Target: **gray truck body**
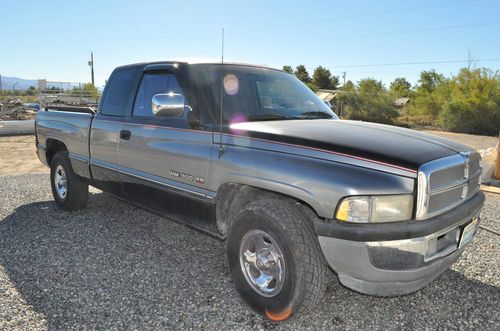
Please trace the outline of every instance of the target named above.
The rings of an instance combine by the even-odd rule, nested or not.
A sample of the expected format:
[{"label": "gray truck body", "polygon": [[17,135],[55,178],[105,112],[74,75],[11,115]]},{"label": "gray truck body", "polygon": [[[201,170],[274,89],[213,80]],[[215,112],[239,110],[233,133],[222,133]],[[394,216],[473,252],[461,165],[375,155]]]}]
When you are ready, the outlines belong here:
[{"label": "gray truck body", "polygon": [[[215,123],[204,123],[196,128],[149,119],[144,121],[136,120],[130,110],[125,117],[102,114],[103,100],[98,113],[92,114],[44,110],[37,114],[36,123],[37,152],[40,160],[48,165],[55,152],[67,149],[74,172],[94,186],[137,205],[165,215],[223,240],[231,217],[231,210],[252,199],[265,198],[268,193],[295,200],[309,210],[325,259],[344,285],[360,292],[377,295],[395,295],[413,292],[427,284],[447,269],[462,254],[461,236],[465,226],[478,218],[485,197],[478,190],[481,171],[478,154],[464,146],[431,136],[404,129],[366,123],[329,119],[237,123],[230,128],[222,128]],[[343,198],[352,196],[395,195],[411,194],[415,197],[413,218],[407,221],[376,224],[346,224],[335,219],[336,208]],[[336,148],[305,143],[318,140],[316,132],[325,132],[325,141],[336,135],[342,136]],[[432,176],[445,179],[437,188],[432,186]],[[148,64],[141,64],[140,72],[147,72]],[[428,210],[429,205],[435,205],[434,210]],[[459,189],[460,197],[453,196]]]}]

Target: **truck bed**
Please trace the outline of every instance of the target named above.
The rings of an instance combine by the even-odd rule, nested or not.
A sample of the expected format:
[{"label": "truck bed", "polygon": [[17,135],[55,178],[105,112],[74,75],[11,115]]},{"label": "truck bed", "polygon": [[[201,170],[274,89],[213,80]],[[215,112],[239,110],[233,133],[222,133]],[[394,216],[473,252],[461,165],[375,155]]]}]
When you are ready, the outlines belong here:
[{"label": "truck bed", "polygon": [[81,112],[69,111],[56,111],[46,110],[37,113],[36,124],[36,134],[38,143],[45,147],[50,144],[52,140],[57,140],[65,144],[66,147],[72,157],[88,162],[89,158],[89,136],[91,121],[93,114]]}]

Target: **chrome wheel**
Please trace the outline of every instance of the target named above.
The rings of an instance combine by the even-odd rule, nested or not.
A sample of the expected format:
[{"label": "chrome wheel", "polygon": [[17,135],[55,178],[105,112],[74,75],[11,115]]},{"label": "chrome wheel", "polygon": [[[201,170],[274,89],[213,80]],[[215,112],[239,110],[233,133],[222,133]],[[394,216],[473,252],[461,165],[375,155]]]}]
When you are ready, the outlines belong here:
[{"label": "chrome wheel", "polygon": [[283,255],[280,248],[275,240],[267,233],[261,230],[251,230],[243,237],[240,247],[240,262],[241,268],[246,280],[256,292],[265,297],[272,297],[278,294],[284,285],[285,277],[285,264]]},{"label": "chrome wheel", "polygon": [[54,180],[54,186],[57,194],[60,199],[64,199],[66,197],[67,191],[67,182],[66,173],[64,169],[60,164],[56,168],[53,180]]}]

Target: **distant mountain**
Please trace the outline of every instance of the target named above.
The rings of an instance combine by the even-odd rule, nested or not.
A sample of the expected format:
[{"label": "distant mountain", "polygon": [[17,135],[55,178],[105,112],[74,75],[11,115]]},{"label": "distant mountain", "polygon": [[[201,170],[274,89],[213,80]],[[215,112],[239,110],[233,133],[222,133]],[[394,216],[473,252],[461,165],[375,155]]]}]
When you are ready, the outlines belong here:
[{"label": "distant mountain", "polygon": [[[17,84],[15,87],[16,90],[27,90],[31,86],[38,88],[38,80],[34,79],[26,79],[15,77],[9,77],[1,75],[2,90],[11,90],[17,82]],[[65,89],[71,89],[74,87],[78,87],[78,83],[61,83],[47,82],[47,89],[50,89],[52,87],[57,87]],[[99,90],[102,90],[102,88],[98,87]]]},{"label": "distant mountain", "polygon": [[25,90],[29,88],[31,86],[35,86],[33,87],[37,88],[38,84],[37,80],[24,79],[16,77],[7,77],[3,76],[1,77],[2,89],[5,90],[12,90],[12,89],[17,82],[17,84],[14,88],[20,90]]}]

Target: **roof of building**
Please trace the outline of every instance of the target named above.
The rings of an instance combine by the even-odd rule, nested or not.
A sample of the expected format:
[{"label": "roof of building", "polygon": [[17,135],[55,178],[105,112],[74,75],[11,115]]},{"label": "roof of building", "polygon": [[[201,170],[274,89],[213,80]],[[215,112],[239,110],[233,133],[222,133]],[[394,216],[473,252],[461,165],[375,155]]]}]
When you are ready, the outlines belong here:
[{"label": "roof of building", "polygon": [[328,101],[329,102],[335,99],[336,95],[338,94],[337,91],[324,89],[319,89],[316,93],[317,96],[324,101]]},{"label": "roof of building", "polygon": [[403,107],[410,102],[410,98],[406,97],[401,97],[403,98],[398,98],[394,101],[394,105],[397,107]]}]

